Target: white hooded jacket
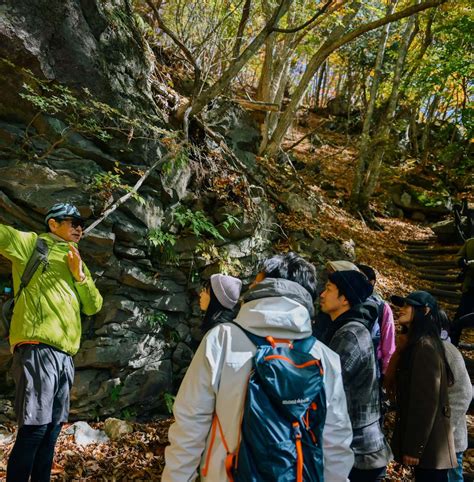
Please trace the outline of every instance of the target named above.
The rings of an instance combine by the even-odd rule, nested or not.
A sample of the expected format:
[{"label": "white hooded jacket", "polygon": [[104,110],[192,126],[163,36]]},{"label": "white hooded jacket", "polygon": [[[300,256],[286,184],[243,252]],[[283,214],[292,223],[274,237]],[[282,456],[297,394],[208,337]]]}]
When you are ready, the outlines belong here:
[{"label": "white hooded jacket", "polygon": [[[175,423],[171,427],[169,433],[170,446],[165,451],[166,464],[162,478],[162,482],[180,482],[195,481],[199,473],[202,481],[221,482],[228,480],[224,463],[227,454],[218,429],[212,449],[207,475],[203,476],[201,471],[205,463],[211,439],[209,435],[214,412],[218,415],[227,444],[231,453],[237,449],[239,431],[248,380],[256,347],[240,329],[233,324],[225,323],[214,327],[203,339],[183,380],[174,404]],[[312,301],[308,292],[298,284],[286,280],[269,278],[258,284],[259,293],[242,306],[235,322],[246,330],[258,336],[270,336],[281,339],[301,339],[311,335],[310,311],[312,311]],[[352,429],[347,410],[345,393],[343,387],[339,356],[317,340],[310,353],[322,362],[327,402],[327,413],[323,434],[324,476],[326,482],[345,482],[354,462],[354,457],[350,446],[352,439]]]}]

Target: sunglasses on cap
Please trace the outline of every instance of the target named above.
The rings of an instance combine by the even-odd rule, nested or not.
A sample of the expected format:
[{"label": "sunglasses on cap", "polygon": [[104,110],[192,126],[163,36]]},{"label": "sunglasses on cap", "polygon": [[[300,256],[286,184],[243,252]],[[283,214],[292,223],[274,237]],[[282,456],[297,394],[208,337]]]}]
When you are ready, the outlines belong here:
[{"label": "sunglasses on cap", "polygon": [[85,224],[84,220],[76,218],[59,218],[55,220],[58,222],[60,222],[69,221],[72,227],[75,228],[81,227],[81,229],[84,229],[85,225]]}]

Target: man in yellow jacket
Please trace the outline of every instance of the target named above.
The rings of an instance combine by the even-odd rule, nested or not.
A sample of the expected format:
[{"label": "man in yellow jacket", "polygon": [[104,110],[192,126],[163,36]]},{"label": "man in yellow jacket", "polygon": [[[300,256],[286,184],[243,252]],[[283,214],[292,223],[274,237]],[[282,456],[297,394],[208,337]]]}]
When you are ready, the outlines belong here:
[{"label": "man in yellow jacket", "polygon": [[0,254],[12,262],[14,292],[18,293],[21,276],[30,257],[35,250],[38,236],[44,240],[48,247],[47,263],[37,269],[29,283],[16,300],[10,330],[9,340],[13,355],[12,374],[16,384],[15,407],[19,427],[17,437],[8,462],[7,481],[28,481],[31,475],[31,480],[46,481],[50,479],[55,444],[62,425],[68,419],[70,395],[74,374],[72,356],[78,352],[81,335],[81,312],[91,316],[102,308],[102,298],[81,258],[77,245],[82,236],[83,220],[75,205],[59,203],[51,207],[45,218],[47,233],[22,232],[5,225],[0,225]]}]

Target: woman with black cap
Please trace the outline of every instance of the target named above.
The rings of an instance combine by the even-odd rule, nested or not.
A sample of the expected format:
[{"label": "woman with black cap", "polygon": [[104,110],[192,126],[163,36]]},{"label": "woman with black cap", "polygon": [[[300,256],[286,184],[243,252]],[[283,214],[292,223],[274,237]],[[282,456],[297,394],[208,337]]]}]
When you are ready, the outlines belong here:
[{"label": "woman with black cap", "polygon": [[391,444],[395,458],[398,462],[415,467],[415,481],[448,482],[448,470],[457,466],[452,430],[450,420],[450,410],[448,398],[448,386],[454,382],[453,375],[447,361],[440,335],[440,325],[437,302],[432,295],[424,291],[415,291],[405,297],[392,296],[392,303],[400,307],[399,322],[402,328],[402,342],[397,349],[399,353],[393,359],[391,370],[395,373],[396,385],[397,412],[396,425]]}]

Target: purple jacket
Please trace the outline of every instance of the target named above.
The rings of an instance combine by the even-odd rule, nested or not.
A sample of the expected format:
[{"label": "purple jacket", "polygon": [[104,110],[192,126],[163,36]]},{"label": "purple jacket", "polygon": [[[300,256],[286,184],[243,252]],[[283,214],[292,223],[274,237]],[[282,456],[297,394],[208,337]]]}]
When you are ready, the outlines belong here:
[{"label": "purple jacket", "polygon": [[395,330],[393,314],[389,305],[385,302],[384,304],[383,315],[380,325],[380,336],[381,336],[379,344],[377,348],[377,357],[381,362],[382,374],[385,374],[390,360],[395,350]]}]

